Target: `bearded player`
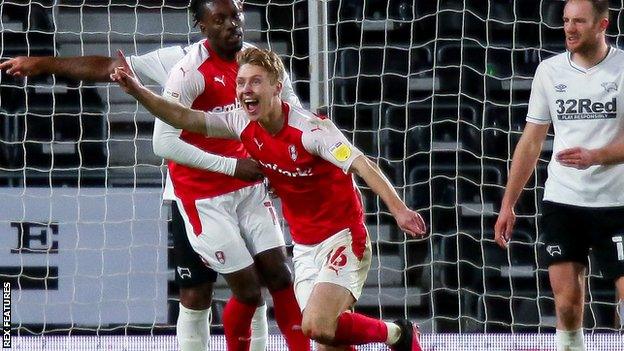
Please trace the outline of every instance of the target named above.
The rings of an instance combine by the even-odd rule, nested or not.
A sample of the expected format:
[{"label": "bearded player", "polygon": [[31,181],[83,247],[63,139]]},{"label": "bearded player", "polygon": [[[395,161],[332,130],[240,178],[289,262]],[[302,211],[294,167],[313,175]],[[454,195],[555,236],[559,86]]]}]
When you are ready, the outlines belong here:
[{"label": "bearded player", "polygon": [[548,267],[549,278],[555,301],[557,350],[585,350],[582,328],[585,293],[585,280],[587,257],[591,249],[604,277],[614,282],[620,297],[624,296],[624,164],[624,118],[622,114],[624,75],[624,52],[607,44],[605,33],[609,23],[609,0],[568,0],[565,5],[563,16],[567,51],[541,62],[536,71],[532,86],[525,129],[513,155],[512,165],[500,211],[495,227],[495,241],[505,249],[511,237],[515,220],[514,207],[537,162],[543,142],[552,123],[554,130],[553,155],[549,163],[542,208],[540,256]]}]

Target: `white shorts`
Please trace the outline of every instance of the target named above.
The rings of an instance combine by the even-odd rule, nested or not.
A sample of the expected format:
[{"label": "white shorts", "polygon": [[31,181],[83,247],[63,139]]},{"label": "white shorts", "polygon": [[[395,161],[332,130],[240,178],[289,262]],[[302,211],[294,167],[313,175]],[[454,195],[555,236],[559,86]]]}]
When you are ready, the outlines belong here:
[{"label": "white shorts", "polygon": [[[185,224],[188,239],[192,247],[209,266],[218,273],[226,274],[238,271],[253,264],[253,257],[259,253],[267,250],[285,245],[283,234],[279,225],[273,205],[263,184],[258,184],[234,191],[220,196],[195,201],[195,209],[182,206],[181,200],[176,201]],[[196,211],[201,225],[200,234],[195,234],[187,211]]]},{"label": "white shorts", "polygon": [[315,245],[306,245],[294,244],[293,251],[293,258],[295,274],[295,280],[294,287],[297,300],[301,309],[304,310],[315,284],[323,282],[329,282],[346,288],[356,300],[360,297],[371,263],[372,253],[370,239],[366,235],[366,243],[361,261],[354,253],[352,246],[352,236],[349,229],[345,229]]}]

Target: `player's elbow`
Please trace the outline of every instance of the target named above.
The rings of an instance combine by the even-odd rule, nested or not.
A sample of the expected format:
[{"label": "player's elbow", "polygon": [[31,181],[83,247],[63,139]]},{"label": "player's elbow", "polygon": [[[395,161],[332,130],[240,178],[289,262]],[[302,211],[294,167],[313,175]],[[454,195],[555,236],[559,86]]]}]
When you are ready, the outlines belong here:
[{"label": "player's elbow", "polygon": [[152,142],[152,147],[154,154],[162,158],[168,159],[171,155],[171,149],[172,148],[168,147],[168,142],[167,138],[159,135],[154,135]]},{"label": "player's elbow", "polygon": [[377,166],[364,155],[360,155],[354,159],[349,169],[349,172],[357,175],[361,177],[368,171],[375,168]]}]

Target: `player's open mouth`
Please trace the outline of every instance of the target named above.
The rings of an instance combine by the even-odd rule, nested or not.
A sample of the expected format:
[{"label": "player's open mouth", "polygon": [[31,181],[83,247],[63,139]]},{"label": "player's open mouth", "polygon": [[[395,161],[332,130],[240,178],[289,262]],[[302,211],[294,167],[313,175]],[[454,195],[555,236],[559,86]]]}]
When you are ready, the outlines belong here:
[{"label": "player's open mouth", "polygon": [[579,38],[577,37],[567,37],[567,41],[570,43],[574,43],[578,41]]},{"label": "player's open mouth", "polygon": [[251,114],[253,114],[258,111],[259,101],[256,99],[244,99],[243,102],[247,111]]}]

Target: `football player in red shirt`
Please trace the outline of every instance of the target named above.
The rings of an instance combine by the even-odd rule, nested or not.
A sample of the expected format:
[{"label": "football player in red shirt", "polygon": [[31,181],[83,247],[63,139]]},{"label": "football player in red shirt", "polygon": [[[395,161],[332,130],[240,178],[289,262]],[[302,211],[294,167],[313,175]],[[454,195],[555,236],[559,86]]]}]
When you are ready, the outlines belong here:
[{"label": "football player in red shirt", "polygon": [[360,196],[350,173],[358,174],[385,203],[402,230],[415,237],[426,234],[426,226],[421,216],[407,207],[378,167],[348,141],[329,120],[283,102],[280,97],[283,77],[280,70],[283,66],[278,57],[270,51],[252,48],[244,50],[238,55],[237,96],[244,109],[223,113],[207,113],[190,109],[165,100],[146,89],[122,68],[116,69],[112,77],[125,91],[133,96],[151,112],[173,126],[209,136],[240,140],[252,157],[262,165],[264,172],[282,201],[283,214],[290,226],[294,244],[295,286],[298,302],[303,311],[302,327],[305,334],[328,348],[385,341],[393,350],[421,350],[416,327],[406,319],[390,323],[347,311],[359,297],[370,264],[371,254],[370,242],[365,226]]}]

